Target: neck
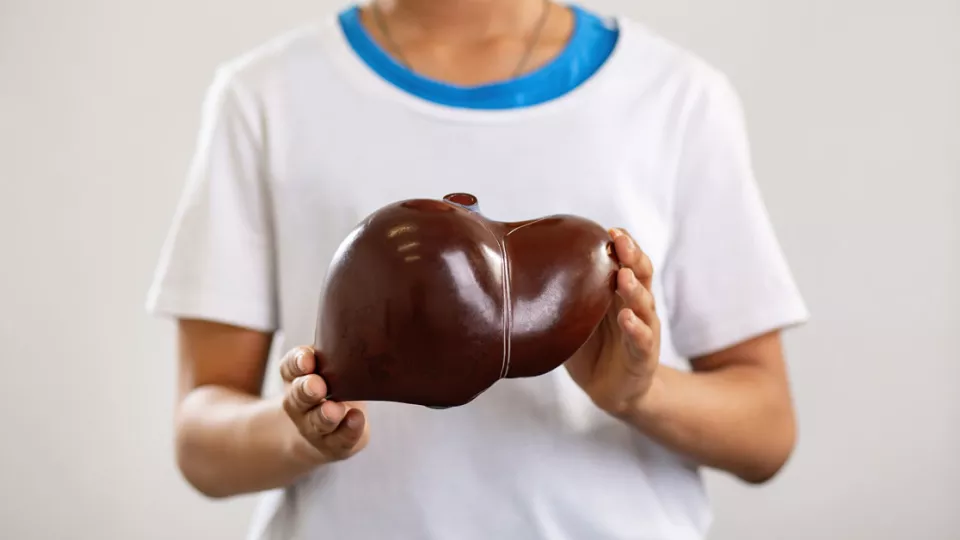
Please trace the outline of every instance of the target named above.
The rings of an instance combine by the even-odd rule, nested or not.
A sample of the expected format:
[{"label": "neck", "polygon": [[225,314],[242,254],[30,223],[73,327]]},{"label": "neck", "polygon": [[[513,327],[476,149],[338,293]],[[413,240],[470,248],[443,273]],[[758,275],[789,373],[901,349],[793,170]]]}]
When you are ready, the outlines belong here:
[{"label": "neck", "polygon": [[527,33],[544,9],[544,0],[370,0],[376,3],[382,12],[397,26],[403,26],[406,31],[423,37],[443,35],[460,39],[485,39],[497,36],[507,36]]}]

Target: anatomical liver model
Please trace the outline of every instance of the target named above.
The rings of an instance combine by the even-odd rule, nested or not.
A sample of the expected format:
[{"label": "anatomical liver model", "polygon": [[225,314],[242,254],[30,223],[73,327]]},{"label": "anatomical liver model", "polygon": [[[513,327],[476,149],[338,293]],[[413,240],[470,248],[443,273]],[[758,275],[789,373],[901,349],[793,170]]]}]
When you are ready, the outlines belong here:
[{"label": "anatomical liver model", "polygon": [[511,223],[488,220],[480,213],[475,196],[458,192],[440,200],[412,199],[388,205],[371,214],[345,239],[332,260],[323,289],[316,334],[319,357],[318,373],[327,381],[330,400],[391,401],[442,408],[465,405],[502,378],[534,377],[558,368],[583,345],[597,328],[614,298],[617,265],[608,231],[590,220],[568,214]]}]

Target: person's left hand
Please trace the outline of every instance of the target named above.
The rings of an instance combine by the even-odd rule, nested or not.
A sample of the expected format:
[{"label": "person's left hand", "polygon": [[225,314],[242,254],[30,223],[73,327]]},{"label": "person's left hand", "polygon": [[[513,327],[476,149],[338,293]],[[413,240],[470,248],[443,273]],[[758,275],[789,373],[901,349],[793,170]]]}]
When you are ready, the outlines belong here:
[{"label": "person's left hand", "polygon": [[660,323],[652,291],[653,266],[651,262],[627,232],[616,229],[611,231],[616,253],[621,265],[616,281],[617,297],[593,336],[565,365],[573,380],[581,387],[597,406],[614,416],[621,417],[637,406],[652,385],[659,361],[660,347]]}]

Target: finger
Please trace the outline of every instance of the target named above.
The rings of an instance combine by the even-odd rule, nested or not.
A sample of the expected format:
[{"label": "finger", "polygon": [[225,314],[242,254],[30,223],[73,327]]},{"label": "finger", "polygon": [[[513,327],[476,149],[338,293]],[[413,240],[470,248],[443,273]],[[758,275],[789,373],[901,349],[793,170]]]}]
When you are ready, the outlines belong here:
[{"label": "finger", "polygon": [[626,367],[631,373],[640,375],[652,358],[651,353],[654,342],[654,330],[642,321],[630,309],[623,309],[618,316],[618,322],[621,326],[629,353]]},{"label": "finger", "polygon": [[633,272],[626,268],[622,268],[617,275],[617,292],[624,301],[625,305],[636,313],[645,323],[649,324],[653,323],[656,318],[656,309],[654,296],[648,289],[644,288]]},{"label": "finger", "polygon": [[324,403],[310,411],[304,417],[304,422],[302,429],[305,436],[314,441],[318,442],[325,436],[336,430],[341,423],[348,411],[348,407],[341,403],[332,401],[325,401]]},{"label": "finger", "polygon": [[282,378],[285,383],[290,383],[299,377],[313,373],[316,365],[316,360],[314,350],[308,347],[299,347],[289,350],[280,361],[280,370]]},{"label": "finger", "polygon": [[631,269],[645,288],[652,289],[653,266],[650,259],[640,248],[634,239],[624,229],[613,229],[611,233],[614,239],[614,246],[618,259],[623,266]]},{"label": "finger", "polygon": [[312,374],[295,379],[288,390],[285,397],[284,402],[285,410],[292,416],[302,416],[324,402],[327,391],[326,384],[320,376]]},{"label": "finger", "polygon": [[340,459],[345,458],[352,454],[354,450],[363,437],[365,429],[366,419],[364,414],[360,409],[350,408],[346,413],[334,431],[324,437],[321,445],[327,455],[334,459]]}]

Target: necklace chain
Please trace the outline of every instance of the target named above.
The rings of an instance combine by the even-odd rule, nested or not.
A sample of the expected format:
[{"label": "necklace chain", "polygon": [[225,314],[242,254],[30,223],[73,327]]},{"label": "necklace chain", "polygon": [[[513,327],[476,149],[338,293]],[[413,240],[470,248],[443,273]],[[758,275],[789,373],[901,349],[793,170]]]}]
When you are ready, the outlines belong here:
[{"label": "necklace chain", "polygon": [[[550,9],[550,0],[543,0],[543,5],[540,17],[534,32],[521,59],[511,75],[515,78],[521,74],[529,61],[535,47],[539,41],[543,30],[549,17]],[[375,22],[389,47],[394,53],[402,64],[409,69],[413,69],[410,63],[404,56],[401,49],[393,39],[388,26],[379,7],[378,2],[375,0],[371,4],[371,9]]]}]

